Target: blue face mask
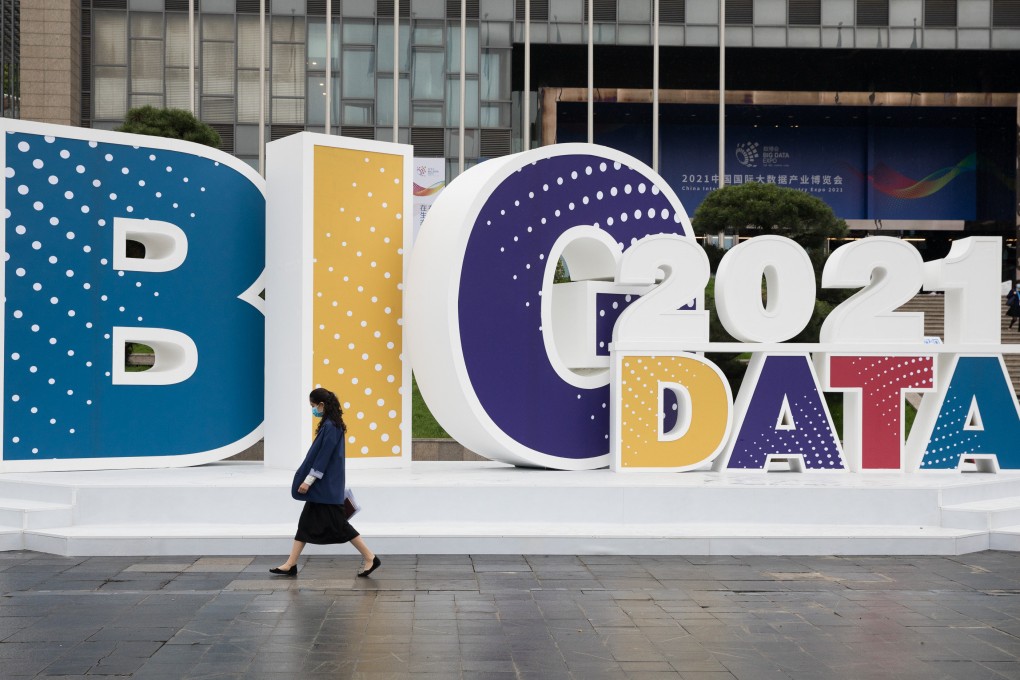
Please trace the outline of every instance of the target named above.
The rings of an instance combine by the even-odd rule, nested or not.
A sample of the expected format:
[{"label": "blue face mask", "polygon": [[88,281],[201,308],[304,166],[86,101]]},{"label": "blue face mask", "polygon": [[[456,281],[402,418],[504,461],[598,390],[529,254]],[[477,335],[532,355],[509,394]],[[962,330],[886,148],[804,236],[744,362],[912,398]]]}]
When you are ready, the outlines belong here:
[{"label": "blue face mask", "polygon": [[317,406],[313,406],[312,409],[312,415],[317,418],[321,418],[324,414],[322,410],[320,410]]}]

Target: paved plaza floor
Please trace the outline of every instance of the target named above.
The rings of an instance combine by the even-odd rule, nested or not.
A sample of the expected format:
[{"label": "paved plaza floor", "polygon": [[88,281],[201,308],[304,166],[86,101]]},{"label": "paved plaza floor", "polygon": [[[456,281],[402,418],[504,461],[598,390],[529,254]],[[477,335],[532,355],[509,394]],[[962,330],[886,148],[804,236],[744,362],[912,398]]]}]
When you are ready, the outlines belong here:
[{"label": "paved plaza floor", "polygon": [[937,679],[1020,679],[1020,553],[986,552],[954,557],[742,557],[382,555],[383,565],[369,580],[356,578],[357,556],[305,558],[297,578],[270,577],[266,570],[282,561],[281,556],[237,557],[114,557],[68,558],[29,552],[0,552],[0,678],[128,676],[139,680],[196,678],[533,679],[669,678],[727,680],[870,678]]}]

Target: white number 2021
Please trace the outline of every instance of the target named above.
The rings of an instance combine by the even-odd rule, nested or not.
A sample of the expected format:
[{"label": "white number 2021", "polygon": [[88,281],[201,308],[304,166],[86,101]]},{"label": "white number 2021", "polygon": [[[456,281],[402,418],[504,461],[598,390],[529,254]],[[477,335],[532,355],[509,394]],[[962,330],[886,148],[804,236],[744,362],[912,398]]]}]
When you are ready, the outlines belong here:
[{"label": "white number 2021", "polygon": [[[999,344],[999,237],[972,237],[955,242],[947,258],[925,263],[916,249],[903,240],[887,237],[869,237],[834,250],[823,268],[822,287],[862,289],[834,309],[823,322],[819,341],[828,344],[921,344],[923,340],[923,313],[896,311],[921,290],[946,291],[946,343]],[[752,343],[780,343],[797,335],[808,323],[815,307],[815,276],[810,259],[803,248],[786,237],[769,235],[752,238],[728,251],[719,265],[714,289],[719,318],[726,330],[740,341]],[[660,283],[621,314],[614,333],[614,341],[670,345],[706,342],[710,322],[706,310],[680,309],[703,291],[709,280],[709,262],[703,250],[692,239],[661,233],[642,239],[622,253],[615,282],[621,285]]]}]

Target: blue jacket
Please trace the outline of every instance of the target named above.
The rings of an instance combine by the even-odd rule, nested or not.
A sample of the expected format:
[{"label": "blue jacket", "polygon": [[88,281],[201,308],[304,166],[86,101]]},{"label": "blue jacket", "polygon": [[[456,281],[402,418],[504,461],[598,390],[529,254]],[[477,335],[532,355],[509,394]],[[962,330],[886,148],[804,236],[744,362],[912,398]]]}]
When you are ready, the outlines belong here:
[{"label": "blue jacket", "polygon": [[[296,472],[292,483],[292,497],[297,500],[340,505],[344,504],[345,486],[345,440],[342,432],[332,421],[324,420],[303,462]],[[306,494],[298,494],[298,488],[309,474],[313,474],[317,479]]]}]

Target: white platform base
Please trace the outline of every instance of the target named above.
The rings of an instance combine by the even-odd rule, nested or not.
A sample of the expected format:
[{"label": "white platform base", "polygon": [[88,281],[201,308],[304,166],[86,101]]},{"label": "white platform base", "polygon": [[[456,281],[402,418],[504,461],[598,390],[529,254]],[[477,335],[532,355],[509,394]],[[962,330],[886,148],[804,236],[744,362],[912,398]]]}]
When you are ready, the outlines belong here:
[{"label": "white platform base", "polygon": [[[681,473],[616,474],[609,471],[561,472],[520,469],[489,462],[418,462],[403,470],[348,470],[349,480],[365,510],[352,522],[380,554],[960,554],[987,549],[1020,550],[1020,473],[804,474],[785,472],[758,474]],[[28,549],[63,555],[230,555],[288,553],[301,505],[288,494],[292,472],[264,468],[260,463],[221,463],[186,469],[57,473],[13,473],[0,475],[0,550]],[[351,546],[308,546],[308,554],[351,553]]]}]

